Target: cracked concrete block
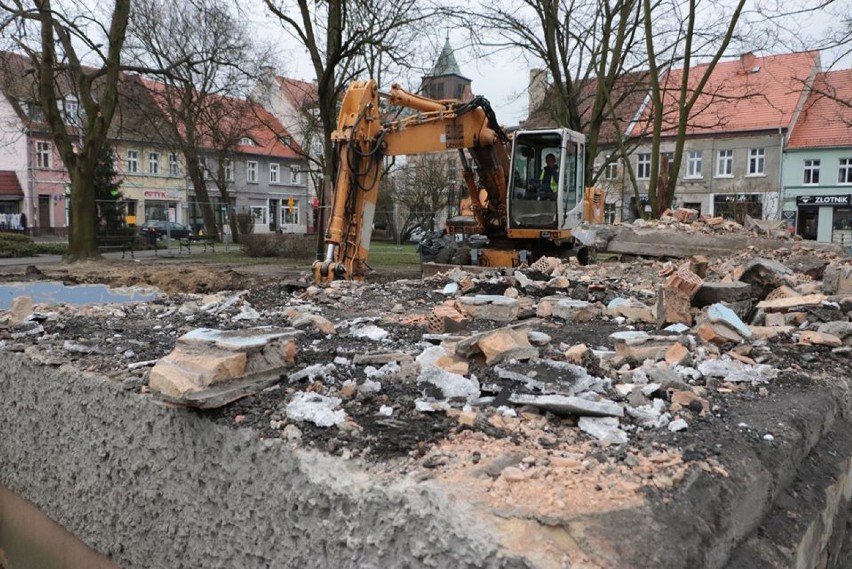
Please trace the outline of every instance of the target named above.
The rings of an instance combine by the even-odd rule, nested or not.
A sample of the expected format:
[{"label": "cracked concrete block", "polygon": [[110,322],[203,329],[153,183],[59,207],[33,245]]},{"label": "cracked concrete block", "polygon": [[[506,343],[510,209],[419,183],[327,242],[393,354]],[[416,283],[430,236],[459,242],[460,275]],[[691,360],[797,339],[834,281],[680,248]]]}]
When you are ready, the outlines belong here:
[{"label": "cracked concrete block", "polygon": [[558,414],[569,415],[621,417],[624,413],[623,408],[615,402],[603,399],[598,401],[594,401],[574,396],[513,394],[510,398],[510,402],[517,405],[528,405],[546,410]]},{"label": "cracked concrete block", "polygon": [[31,296],[20,296],[14,298],[8,313],[9,323],[12,326],[18,326],[33,314],[33,301]]},{"label": "cracked concrete block", "polygon": [[600,316],[600,309],[595,305],[589,302],[562,297],[544,297],[539,303],[539,307],[549,304],[552,317],[559,318],[569,323],[588,322]]},{"label": "cracked concrete block", "polygon": [[801,307],[818,306],[828,298],[824,295],[818,294],[811,295],[788,297],[771,300],[764,300],[758,303],[757,307],[767,312],[776,311],[786,312]]},{"label": "cracked concrete block", "polygon": [[839,347],[843,345],[843,341],[837,336],[827,333],[815,331],[805,331],[800,334],[799,343],[801,344],[822,345],[832,347]]},{"label": "cracked concrete block", "polygon": [[581,430],[603,442],[614,444],[623,444],[628,442],[627,434],[619,428],[619,422],[617,418],[607,417],[581,417],[578,422],[578,426]]},{"label": "cracked concrete block", "polygon": [[748,300],[751,298],[751,285],[740,281],[735,281],[731,282],[703,282],[692,301],[693,306],[701,308],[708,305],[722,302],[731,303]]},{"label": "cracked concrete block", "polygon": [[852,295],[852,265],[829,265],[825,270],[823,276],[823,289],[826,294],[833,295]]},{"label": "cracked concrete block", "polygon": [[697,329],[697,333],[701,340],[707,343],[712,343],[718,345],[724,345],[730,342],[739,343],[744,339],[734,330],[726,325],[707,321],[701,324]]},{"label": "cracked concrete block", "polygon": [[190,406],[209,408],[221,406],[278,379],[285,368],[292,366],[295,360],[296,348],[293,339],[298,332],[291,329],[262,327],[228,331],[205,329],[193,330],[178,339],[174,350],[162,359],[152,368],[149,381],[149,387],[168,400]]},{"label": "cracked concrete block", "polygon": [[665,354],[672,345],[678,342],[679,338],[671,336],[655,336],[642,332],[624,331],[626,332],[617,332],[610,335],[615,347],[616,356],[621,357],[629,357],[639,361],[643,361],[647,359],[659,360],[664,358]]},{"label": "cracked concrete block", "polygon": [[476,318],[501,322],[512,322],[516,320],[519,312],[519,303],[517,299],[510,298],[503,295],[474,295],[476,296],[462,297],[456,299],[459,308],[465,315]]},{"label": "cracked concrete block", "polygon": [[644,304],[634,299],[617,298],[610,301],[604,311],[605,314],[612,317],[622,316],[631,320],[648,323],[652,323],[656,321],[651,308]]},{"label": "cracked concrete block", "polygon": [[509,359],[527,360],[538,356],[538,349],[532,346],[525,331],[513,329],[501,329],[486,335],[479,340],[477,344],[479,348],[486,357],[486,365],[491,365]]},{"label": "cracked concrete block", "polygon": [[319,315],[313,314],[305,314],[303,313],[292,320],[291,324],[294,328],[299,329],[313,328],[318,331],[324,334],[332,335],[336,335],[336,329],[333,323],[327,319]]}]

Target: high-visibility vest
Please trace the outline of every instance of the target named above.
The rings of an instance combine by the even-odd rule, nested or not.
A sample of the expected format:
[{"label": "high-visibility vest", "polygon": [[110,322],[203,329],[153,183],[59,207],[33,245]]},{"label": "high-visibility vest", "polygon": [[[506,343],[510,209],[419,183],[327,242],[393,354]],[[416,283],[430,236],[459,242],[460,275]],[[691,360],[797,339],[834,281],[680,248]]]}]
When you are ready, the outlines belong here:
[{"label": "high-visibility vest", "polygon": [[[553,174],[550,179],[550,190],[554,193],[558,191],[558,176],[559,172],[557,166],[554,166],[553,170]],[[542,169],[540,177],[540,182],[544,183],[547,171],[546,167]]]}]

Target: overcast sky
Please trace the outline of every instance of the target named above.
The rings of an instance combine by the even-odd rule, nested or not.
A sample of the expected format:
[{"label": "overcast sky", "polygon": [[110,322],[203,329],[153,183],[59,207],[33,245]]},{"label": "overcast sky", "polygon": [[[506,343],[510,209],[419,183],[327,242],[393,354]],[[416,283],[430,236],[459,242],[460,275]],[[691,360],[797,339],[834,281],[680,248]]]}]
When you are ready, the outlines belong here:
[{"label": "overcast sky", "polygon": [[[466,45],[470,40],[470,34],[462,29],[449,29],[436,29],[436,34],[431,40],[436,56],[448,32],[462,74],[471,79],[474,94],[487,97],[496,111],[498,120],[504,124],[513,125],[526,118],[528,105],[527,88],[530,64],[521,54],[513,56],[508,52],[486,58],[476,56]],[[305,49],[293,38],[282,32],[278,21],[267,15],[260,16],[255,12],[253,19],[260,35],[277,44],[279,52],[283,59],[281,74],[303,80],[313,80],[315,76]],[[798,46],[780,46],[771,53],[813,48],[804,37],[808,32],[819,39],[821,31],[832,25],[832,15],[828,13],[807,13],[807,23],[792,19],[787,31],[805,45]],[[419,76],[406,84],[405,78],[387,76],[382,79],[388,83],[400,81],[407,90],[415,91],[419,86]],[[835,67],[852,67],[852,57],[844,56]],[[846,5],[852,13],[852,0],[839,0],[831,11]],[[823,55],[823,65],[827,66],[840,50]],[[796,0],[808,6],[809,0]],[[770,52],[760,51],[761,56]],[[386,89],[390,85],[380,85]]]}]

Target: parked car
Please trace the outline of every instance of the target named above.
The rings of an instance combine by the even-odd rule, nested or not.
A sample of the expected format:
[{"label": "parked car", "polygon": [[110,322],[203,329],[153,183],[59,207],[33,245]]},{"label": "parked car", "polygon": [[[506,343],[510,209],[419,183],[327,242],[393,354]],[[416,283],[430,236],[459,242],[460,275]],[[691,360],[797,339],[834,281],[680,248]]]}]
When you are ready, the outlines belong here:
[{"label": "parked car", "polygon": [[152,232],[156,234],[158,239],[162,239],[169,235],[173,239],[180,239],[185,238],[193,234],[192,230],[186,226],[180,223],[161,220],[148,220],[142,224],[139,231],[143,237],[149,236]]}]

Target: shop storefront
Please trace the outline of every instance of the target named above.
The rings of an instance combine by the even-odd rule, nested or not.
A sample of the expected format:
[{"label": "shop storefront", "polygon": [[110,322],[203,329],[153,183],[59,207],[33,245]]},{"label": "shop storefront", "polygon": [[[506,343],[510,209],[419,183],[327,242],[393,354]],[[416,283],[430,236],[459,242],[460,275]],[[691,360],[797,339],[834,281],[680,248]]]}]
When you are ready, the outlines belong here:
[{"label": "shop storefront", "polygon": [[165,220],[177,222],[183,222],[183,212],[181,212],[182,198],[179,192],[164,190],[146,190],[142,192],[144,200],[143,205],[144,209],[143,213],[145,221],[152,220]]},{"label": "shop storefront", "polygon": [[852,246],[852,194],[839,194],[837,195],[808,195],[796,197],[796,233],[804,239],[815,240],[823,242],[831,242],[846,246]]}]

